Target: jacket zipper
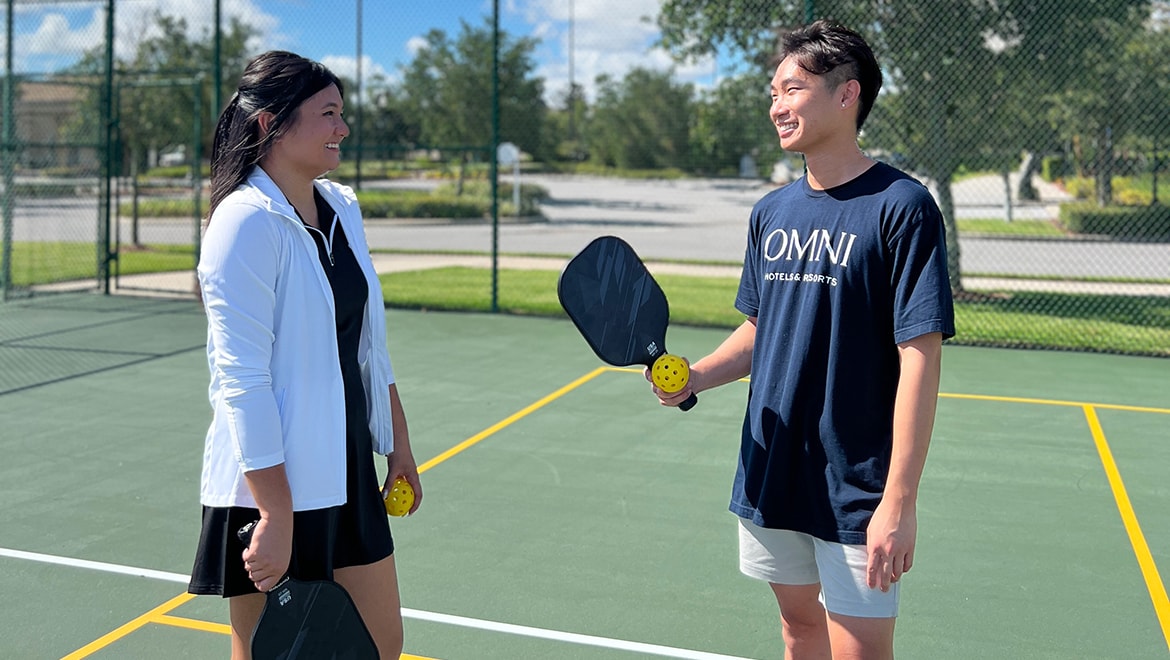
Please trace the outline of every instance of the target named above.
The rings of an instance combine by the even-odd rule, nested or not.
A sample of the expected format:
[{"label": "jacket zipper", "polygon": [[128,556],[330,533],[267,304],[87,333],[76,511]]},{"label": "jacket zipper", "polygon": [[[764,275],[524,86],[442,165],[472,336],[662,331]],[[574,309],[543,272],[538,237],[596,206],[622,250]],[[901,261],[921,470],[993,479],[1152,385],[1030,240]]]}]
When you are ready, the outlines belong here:
[{"label": "jacket zipper", "polygon": [[331,267],[335,265],[333,250],[333,240],[336,228],[339,218],[335,212],[330,228],[328,237],[320,230],[307,224],[302,223],[305,228],[320,234],[325,242],[328,259]]}]

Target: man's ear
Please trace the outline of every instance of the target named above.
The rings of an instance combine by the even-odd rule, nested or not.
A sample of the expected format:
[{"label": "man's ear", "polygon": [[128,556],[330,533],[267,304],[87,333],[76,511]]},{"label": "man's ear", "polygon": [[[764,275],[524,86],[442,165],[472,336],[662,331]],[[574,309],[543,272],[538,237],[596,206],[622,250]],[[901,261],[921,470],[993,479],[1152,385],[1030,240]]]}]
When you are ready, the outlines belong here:
[{"label": "man's ear", "polygon": [[257,120],[260,131],[261,137],[266,137],[269,132],[275,117],[274,113],[267,111],[262,111],[257,116]]},{"label": "man's ear", "polygon": [[838,89],[838,93],[841,99],[841,103],[842,107],[846,107],[859,101],[861,91],[860,84],[856,79],[851,79],[844,82]]}]

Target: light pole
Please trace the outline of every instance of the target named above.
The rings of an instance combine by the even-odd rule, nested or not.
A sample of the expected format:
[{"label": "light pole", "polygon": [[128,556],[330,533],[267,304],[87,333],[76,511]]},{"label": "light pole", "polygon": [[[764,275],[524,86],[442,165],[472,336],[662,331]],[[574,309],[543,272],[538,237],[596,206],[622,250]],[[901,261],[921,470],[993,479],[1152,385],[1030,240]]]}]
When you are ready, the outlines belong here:
[{"label": "light pole", "polygon": [[569,0],[568,43],[568,67],[569,89],[568,99],[569,105],[569,136],[571,141],[575,142],[577,138],[575,117],[577,108],[576,99],[576,92],[574,72],[575,31],[574,20],[574,0]]},{"label": "light pole", "polygon": [[356,67],[356,113],[355,122],[356,132],[355,177],[355,191],[361,191],[362,173],[361,166],[364,139],[363,122],[363,112],[364,100],[362,96],[362,42],[363,0],[356,0],[356,48],[357,52]]}]

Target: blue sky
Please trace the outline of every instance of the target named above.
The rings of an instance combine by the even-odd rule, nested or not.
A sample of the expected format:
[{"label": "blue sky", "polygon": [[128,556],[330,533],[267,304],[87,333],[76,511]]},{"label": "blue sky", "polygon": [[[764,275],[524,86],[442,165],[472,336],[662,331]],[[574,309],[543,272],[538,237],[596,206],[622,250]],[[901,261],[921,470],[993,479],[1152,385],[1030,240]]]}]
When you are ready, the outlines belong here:
[{"label": "blue sky", "polygon": [[[593,79],[602,72],[620,77],[633,65],[662,70],[673,66],[679,79],[705,87],[727,71],[717,69],[716,59],[678,65],[653,45],[658,35],[654,22],[661,0],[499,0],[501,28],[512,36],[534,36],[541,41],[534,55],[550,101],[560,97],[568,87],[570,65],[569,28],[572,15],[572,79],[591,90]],[[256,53],[272,48],[288,49],[324,63],[340,74],[352,78],[356,75],[357,36],[356,15],[359,0],[221,0],[225,20],[236,16],[261,31],[252,48]],[[441,29],[453,38],[460,32],[460,19],[477,26],[490,19],[492,0],[361,0],[363,19],[362,42],[363,78],[379,74],[394,81],[423,37],[430,29]],[[75,61],[80,53],[102,42],[105,2],[49,2],[17,5],[14,48],[17,71],[48,72]],[[210,27],[214,19],[211,0],[119,0],[115,10],[118,56],[132,53],[136,42],[151,31],[153,12],[184,17],[195,34]]]}]

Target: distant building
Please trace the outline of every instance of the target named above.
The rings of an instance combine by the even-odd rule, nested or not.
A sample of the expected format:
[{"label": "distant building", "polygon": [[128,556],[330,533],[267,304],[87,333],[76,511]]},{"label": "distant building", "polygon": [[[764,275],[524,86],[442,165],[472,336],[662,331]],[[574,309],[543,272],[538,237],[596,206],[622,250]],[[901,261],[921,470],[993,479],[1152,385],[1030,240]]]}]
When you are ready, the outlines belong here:
[{"label": "distant building", "polygon": [[[95,135],[87,140],[69,137],[70,128],[78,129],[82,121],[83,105],[91,88],[85,85],[62,82],[20,81],[14,101],[15,133],[18,143],[16,164],[18,169],[26,172],[50,169],[70,169],[96,171],[100,164]],[[97,122],[91,119],[90,124],[96,127]],[[0,106],[0,117],[4,110]]]}]

